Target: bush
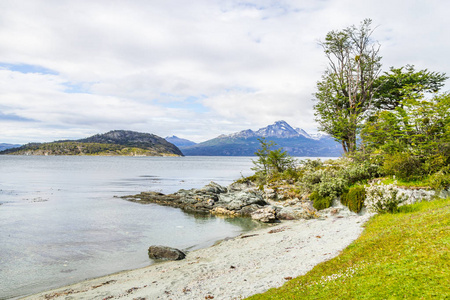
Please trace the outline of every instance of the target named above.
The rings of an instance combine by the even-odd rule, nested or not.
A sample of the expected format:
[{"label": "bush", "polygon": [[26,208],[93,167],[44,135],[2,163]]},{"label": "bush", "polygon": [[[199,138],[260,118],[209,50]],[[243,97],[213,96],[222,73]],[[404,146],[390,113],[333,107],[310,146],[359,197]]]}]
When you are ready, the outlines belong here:
[{"label": "bush", "polygon": [[365,186],[359,185],[351,188],[341,196],[341,202],[342,204],[347,206],[351,211],[358,213],[362,209],[366,196]]},{"label": "bush", "polygon": [[405,152],[401,153],[398,153],[386,155],[382,168],[386,175],[394,175],[403,180],[411,180],[420,177],[423,173],[422,163],[419,158],[415,156]]},{"label": "bush", "polygon": [[429,180],[430,186],[434,189],[438,190],[442,189],[446,189],[450,188],[450,167],[446,167],[440,171],[435,173],[430,176]]},{"label": "bush", "polygon": [[322,197],[328,197],[335,198],[343,194],[348,187],[356,183],[365,181],[379,176],[379,166],[369,161],[361,161],[351,158],[352,159],[345,158],[327,162],[326,164],[325,164],[314,161],[307,161],[303,166],[303,177],[300,179],[303,187],[304,187],[311,192],[317,192]]},{"label": "bush", "polygon": [[328,196],[329,197],[324,197],[320,196],[317,192],[312,192],[309,197],[312,202],[313,200],[313,207],[318,210],[320,210],[325,209],[330,207],[332,203],[332,198]]},{"label": "bush", "polygon": [[384,213],[388,212],[392,213],[398,211],[398,205],[407,199],[402,193],[401,194],[394,184],[385,185],[378,182],[379,183],[372,184],[366,188],[366,197],[365,204],[369,211],[379,213]]}]

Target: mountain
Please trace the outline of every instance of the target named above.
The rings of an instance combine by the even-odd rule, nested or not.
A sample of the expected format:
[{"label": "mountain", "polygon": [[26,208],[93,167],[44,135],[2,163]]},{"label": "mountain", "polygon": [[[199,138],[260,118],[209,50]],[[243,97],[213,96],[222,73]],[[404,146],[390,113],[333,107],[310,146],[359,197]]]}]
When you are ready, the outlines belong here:
[{"label": "mountain", "polygon": [[342,153],[341,146],[328,135],[311,135],[299,128],[294,128],[284,121],[278,121],[273,124],[255,131],[249,129],[227,135],[221,135],[216,138],[191,146],[179,147],[185,155],[228,156],[253,156],[260,146],[259,138],[263,137],[269,141],[273,141],[278,145],[275,147],[281,147],[292,156],[314,157],[321,156],[340,156]]},{"label": "mountain", "polygon": [[22,145],[16,144],[10,144],[4,143],[0,143],[0,151],[6,150],[7,149],[20,147]]},{"label": "mountain", "polygon": [[287,122],[283,121],[278,121],[273,124],[266,127],[262,128],[255,132],[256,136],[261,137],[287,138],[293,138],[298,137],[300,136],[299,132],[290,126]]},{"label": "mountain", "polygon": [[173,144],[178,147],[184,147],[196,145],[196,143],[192,141],[185,139],[180,138],[174,135],[170,137],[165,137],[165,140]]},{"label": "mountain", "polygon": [[121,130],[115,130],[104,134],[98,134],[84,139],[57,141],[50,143],[36,143],[28,144],[18,148],[10,149],[0,152],[0,154],[14,154],[37,155],[101,155],[154,156],[181,156],[183,155],[179,148],[160,137],[152,134]]}]

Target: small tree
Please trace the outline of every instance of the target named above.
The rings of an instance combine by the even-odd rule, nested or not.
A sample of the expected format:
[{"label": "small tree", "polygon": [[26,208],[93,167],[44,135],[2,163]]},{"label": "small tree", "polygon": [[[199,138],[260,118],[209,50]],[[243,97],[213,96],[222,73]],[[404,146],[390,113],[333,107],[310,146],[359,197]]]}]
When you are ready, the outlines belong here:
[{"label": "small tree", "polygon": [[280,173],[285,171],[288,169],[293,167],[293,159],[289,156],[287,152],[280,148],[273,150],[271,149],[277,144],[272,141],[268,141],[263,137],[258,139],[261,148],[256,151],[255,154],[258,158],[257,160],[252,162],[256,165],[252,169],[258,172],[262,173],[263,176],[270,176],[276,173]]},{"label": "small tree", "polygon": [[252,168],[254,171],[262,173],[265,177],[269,172],[269,161],[268,157],[270,152],[270,148],[274,146],[275,144],[273,141],[267,142],[264,137],[262,138],[257,138],[260,143],[260,147],[255,153],[255,154],[258,158],[255,162],[255,160],[252,161],[256,167]]}]

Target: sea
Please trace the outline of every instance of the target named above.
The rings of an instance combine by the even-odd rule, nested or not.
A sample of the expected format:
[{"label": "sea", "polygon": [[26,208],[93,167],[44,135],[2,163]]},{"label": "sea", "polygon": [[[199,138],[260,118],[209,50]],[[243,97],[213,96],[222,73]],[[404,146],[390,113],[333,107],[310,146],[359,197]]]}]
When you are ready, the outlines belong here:
[{"label": "sea", "polygon": [[123,200],[120,196],[136,194],[145,191],[156,191],[169,194],[180,189],[200,188],[212,181],[226,186],[242,176],[252,175],[252,157],[124,157],[90,156],[16,156],[2,155],[0,159],[0,299],[11,299],[117,272],[144,267],[154,263],[146,254],[150,245],[164,245],[179,248],[187,252],[212,245],[218,240],[239,235],[261,225],[247,218],[226,219],[210,216],[188,214],[179,209],[153,204],[140,204]]}]

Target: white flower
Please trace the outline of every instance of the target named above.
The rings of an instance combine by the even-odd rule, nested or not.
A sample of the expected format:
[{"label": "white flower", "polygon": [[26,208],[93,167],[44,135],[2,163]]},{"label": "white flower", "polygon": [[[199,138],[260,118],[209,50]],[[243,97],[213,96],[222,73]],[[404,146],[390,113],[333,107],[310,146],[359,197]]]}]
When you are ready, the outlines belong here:
[{"label": "white flower", "polygon": [[394,184],[385,185],[380,182],[370,184],[370,186],[366,187],[366,195],[365,204],[369,211],[377,213],[393,212],[397,210],[398,205],[402,202],[406,200],[406,196],[396,187],[396,182],[392,183]]}]

